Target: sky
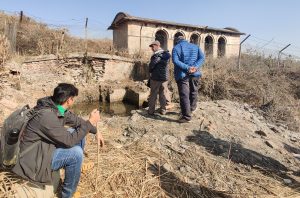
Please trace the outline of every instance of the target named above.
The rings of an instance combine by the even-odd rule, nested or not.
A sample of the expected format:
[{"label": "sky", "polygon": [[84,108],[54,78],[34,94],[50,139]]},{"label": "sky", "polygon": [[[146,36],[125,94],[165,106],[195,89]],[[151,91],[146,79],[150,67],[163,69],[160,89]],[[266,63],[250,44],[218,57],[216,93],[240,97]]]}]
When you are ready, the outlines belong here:
[{"label": "sky", "polygon": [[9,14],[17,14],[22,10],[25,15],[32,17],[39,21],[43,22],[54,28],[64,27],[69,29],[71,34],[78,36],[84,36],[84,30],[85,18],[89,17],[88,30],[88,34],[90,38],[112,38],[112,31],[108,31],[107,28],[111,23],[118,12],[126,12],[131,15],[136,16],[189,24],[208,26],[217,28],[234,27],[247,35],[252,34],[249,38],[243,45],[247,47],[276,54],[277,52],[288,44],[292,45],[284,51],[287,54],[295,55],[300,57],[300,1],[294,0],[205,0],[187,0],[183,1],[175,0],[153,0],[149,1],[143,0],[60,0],[0,0],[0,10],[7,12]]}]

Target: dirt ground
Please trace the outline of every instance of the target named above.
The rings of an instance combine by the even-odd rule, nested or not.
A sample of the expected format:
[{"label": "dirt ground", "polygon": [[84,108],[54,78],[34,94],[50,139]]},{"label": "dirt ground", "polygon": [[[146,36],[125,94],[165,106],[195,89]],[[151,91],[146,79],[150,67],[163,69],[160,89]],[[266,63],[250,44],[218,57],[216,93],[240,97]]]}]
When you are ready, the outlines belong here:
[{"label": "dirt ground", "polygon": [[[280,90],[273,88],[281,85],[272,86],[278,78],[269,78],[266,83],[256,80],[245,71],[241,71],[238,76],[232,74],[226,75],[219,69],[218,78],[211,82],[209,73],[206,73],[206,81],[202,83],[201,94],[201,102],[211,95],[214,101],[209,100],[199,103],[191,123],[182,124],[176,123],[180,110],[178,105],[165,115],[147,116],[145,109],[131,111],[132,115],[128,117],[104,117],[97,129],[103,132],[106,143],[105,149],[97,150],[97,146],[90,136],[86,149],[85,162],[93,162],[94,166],[90,169],[83,172],[78,190],[80,197],[195,197],[300,197],[299,186],[299,160],[296,155],[300,153],[299,132],[293,131],[289,124],[282,119],[278,122],[273,122],[265,116],[262,107],[268,108],[268,102],[272,97],[260,100],[260,91],[265,91],[266,95],[279,94]],[[34,69],[21,71],[21,82],[17,70],[13,69],[19,65],[15,63],[0,70],[0,126],[6,116],[17,107],[26,104],[33,106],[37,98],[50,94],[54,84],[60,81],[62,76],[57,71],[54,64],[46,68],[38,67]],[[0,197],[10,189],[10,185],[17,180],[10,180],[5,173],[0,173]],[[96,97],[83,90],[88,88],[84,84],[79,86],[83,91],[83,100]],[[237,97],[242,98],[255,102],[246,104],[241,100],[234,101]],[[283,97],[279,96],[280,102],[289,100],[293,96]],[[287,95],[290,89],[284,89],[281,94]],[[290,84],[284,84],[283,87],[288,88]],[[258,86],[251,87],[256,81]],[[247,79],[236,84],[242,78]],[[276,107],[280,104],[275,99]],[[223,100],[227,97],[233,101]],[[296,109],[282,106],[281,108]],[[261,76],[266,74],[257,72]],[[70,79],[66,76],[61,79]],[[282,114],[283,119],[287,114]],[[275,116],[281,110],[277,110]]]},{"label": "dirt ground", "polygon": [[[145,110],[134,110],[131,118],[119,117],[105,118],[98,129],[103,132],[106,142],[106,149],[100,150],[98,160],[96,144],[91,142],[86,151],[88,155],[86,162],[99,160],[99,168],[96,164],[93,169],[84,173],[78,190],[83,194],[96,193],[90,197],[299,197],[299,160],[293,155],[299,153],[299,142],[300,136],[282,126],[277,126],[270,124],[252,108],[249,105],[223,100],[214,102],[203,102],[198,104],[198,108],[191,123],[180,124],[175,121],[179,116],[179,108],[177,107],[170,111],[165,115],[148,116]],[[96,185],[96,176],[99,177]]]}]

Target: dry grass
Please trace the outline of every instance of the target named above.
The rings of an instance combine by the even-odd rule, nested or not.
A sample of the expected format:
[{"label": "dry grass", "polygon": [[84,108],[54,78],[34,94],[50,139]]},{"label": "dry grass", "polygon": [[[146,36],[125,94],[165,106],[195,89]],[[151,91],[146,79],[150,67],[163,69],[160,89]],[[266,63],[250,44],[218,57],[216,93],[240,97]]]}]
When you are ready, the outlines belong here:
[{"label": "dry grass", "polygon": [[[55,54],[63,54],[73,52],[85,52],[86,48],[86,41],[83,39],[71,36],[66,29],[56,28],[58,29],[50,28],[45,24],[36,21],[31,18],[24,16],[22,23],[19,23],[19,18],[16,16],[10,16],[0,12],[0,20],[4,22],[0,24],[0,34],[5,34],[9,25],[16,23],[17,25],[16,48],[16,52],[21,55],[32,55]],[[115,53],[115,51],[112,46],[112,40],[106,39],[87,39],[88,52],[102,53],[106,53],[110,54]]]},{"label": "dry grass", "polygon": [[273,122],[278,122],[289,126],[290,129],[297,131],[299,130],[300,122],[300,116],[299,112],[300,104],[299,98],[300,76],[300,63],[294,61],[288,60],[282,63],[286,67],[277,67],[277,61],[269,58],[246,55],[248,56],[244,56],[242,69],[238,70],[236,67],[236,59],[223,59],[207,60],[207,61],[203,69],[204,74],[201,82],[200,93],[203,100],[215,100],[226,99],[248,103],[260,109],[264,116]]},{"label": "dry grass", "polygon": [[[284,61],[282,61],[280,67],[277,66],[277,60],[271,57],[260,56],[256,54],[243,54],[241,69],[237,69],[237,62],[236,58],[225,59],[227,58],[210,59],[208,58],[202,68],[203,76],[200,83],[199,97],[201,101],[212,100],[220,100],[225,99],[247,103],[257,108],[268,120],[286,125],[292,130],[299,131],[300,127],[300,62],[288,59]],[[170,80],[169,87],[173,94],[172,99],[179,103],[179,99],[177,87],[174,77],[173,71],[174,66],[171,63],[170,72]]]},{"label": "dry grass", "polygon": [[[171,197],[193,198],[204,197],[202,198],[219,197],[229,198],[242,197],[295,197],[299,196],[299,189],[292,186],[289,187],[282,184],[282,178],[275,174],[266,171],[253,169],[249,166],[234,163],[229,159],[218,156],[214,156],[200,147],[194,146],[189,147],[183,155],[176,152],[166,152],[164,147],[161,148],[149,143],[147,139],[142,139],[125,147],[115,142],[123,133],[122,128],[114,127],[113,121],[103,126],[99,126],[106,140],[106,148],[102,150],[98,153],[96,143],[88,140],[86,150],[89,155],[85,158],[85,162],[94,162],[95,166],[90,170],[82,174],[80,183],[78,189],[82,197],[103,197],[107,198],[126,197],[134,198]],[[20,179],[6,172],[0,172],[0,197],[8,197],[14,193],[12,186],[16,183],[22,183]],[[189,171],[185,173],[177,167],[189,167]],[[166,169],[166,164],[172,167],[172,169]],[[99,155],[99,164],[96,163]]]},{"label": "dry grass", "polygon": [[[299,195],[297,191],[282,185],[281,178],[270,173],[263,173],[246,166],[241,166],[223,158],[215,157],[197,147],[190,147],[184,154],[172,153],[166,155],[163,149],[158,148],[148,143],[146,139],[143,139],[126,147],[120,147],[116,146],[113,139],[121,136],[122,130],[115,128],[109,128],[103,132],[106,139],[110,140],[107,145],[106,149],[100,152],[100,160],[98,176],[98,184],[95,183],[96,179],[97,171],[96,165],[90,172],[83,174],[78,190],[84,195],[88,197],[130,197],[134,198],[149,197],[181,197],[192,198],[205,197],[203,198],[218,197],[295,197]],[[86,161],[92,161],[96,162],[97,156],[97,149],[95,144],[91,144],[86,148],[89,155]],[[176,166],[188,166],[192,169],[188,174],[184,174],[177,169]],[[167,170],[165,164],[171,165],[174,170]]]},{"label": "dry grass", "polygon": [[120,50],[114,49],[112,40],[108,39],[88,39],[86,40],[82,38],[76,37],[70,35],[67,29],[55,28],[50,28],[45,24],[38,22],[31,18],[24,16],[22,23],[19,23],[19,17],[12,15],[11,16],[0,12],[0,20],[5,22],[0,24],[0,34],[7,34],[8,27],[17,24],[16,27],[17,31],[15,40],[12,42],[16,42],[16,54],[23,56],[32,56],[50,54],[60,55],[64,55],[73,52],[86,52],[109,54],[132,58],[136,60],[148,62],[149,57],[148,53],[141,52],[137,52],[132,55],[129,54],[127,50]]},{"label": "dry grass", "polygon": [[[158,179],[149,174],[147,170],[147,166],[149,166],[149,162],[147,160],[147,156],[144,154],[145,150],[138,151],[134,151],[130,149],[116,149],[108,145],[108,147],[106,151],[101,152],[100,157],[100,166],[98,182],[99,181],[98,187],[99,188],[95,189],[95,182],[96,168],[89,173],[83,174],[80,185],[79,191],[85,191],[93,192],[96,190],[96,194],[95,197],[160,197],[163,193],[160,189]],[[91,153],[90,159],[96,159],[96,154],[97,152],[95,146],[89,149],[88,152]]]},{"label": "dry grass", "polygon": [[[166,170],[163,165],[166,162],[171,163],[164,156],[147,143],[135,144],[125,148],[115,148],[110,145],[104,150],[100,152],[100,161],[98,175],[96,165],[93,169],[82,174],[80,183],[78,189],[82,197],[103,197],[107,198],[114,197],[148,198],[157,197],[172,197],[195,198],[201,197],[205,198],[216,197],[272,197],[296,197],[300,194],[288,187],[283,186],[279,181],[272,179],[272,175],[268,176],[262,174],[258,171],[250,170],[240,167],[238,168],[229,161],[225,164],[221,161],[210,156],[206,153],[189,151],[181,158],[177,156],[172,163],[180,162],[183,165],[189,165],[195,173],[195,182],[191,181],[177,171],[172,172]],[[13,195],[14,189],[10,187],[17,183],[21,183],[20,179],[13,176],[9,173],[3,172],[0,175],[1,182],[0,197],[8,197]],[[96,162],[96,145],[91,145],[86,149],[90,155],[86,160]],[[98,176],[96,185],[96,174]]]},{"label": "dry grass", "polygon": [[5,36],[4,35],[0,35],[0,66],[7,60],[8,60],[10,56],[9,49],[9,44]]},{"label": "dry grass", "polygon": [[[175,197],[196,198],[201,197],[205,198],[216,197],[295,197],[299,196],[298,190],[282,185],[282,179],[271,173],[263,172],[255,170],[250,167],[233,163],[228,159],[213,156],[208,152],[204,151],[199,147],[191,147],[183,154],[164,152],[164,148],[158,148],[142,138],[137,142],[125,147],[121,147],[113,140],[119,138],[123,132],[120,128],[110,127],[103,130],[104,137],[109,140],[106,149],[101,151],[97,184],[95,183],[97,174],[97,165],[89,172],[83,174],[78,190],[88,197],[130,197],[134,198],[151,197]],[[94,142],[88,145],[86,150],[89,154],[85,161],[97,161],[97,148]],[[180,166],[190,167],[191,170],[187,173],[182,173],[175,167]],[[173,166],[172,170],[166,170],[166,164]]]},{"label": "dry grass", "polygon": [[[3,171],[0,169],[1,170],[0,175],[0,197],[2,198],[15,197],[16,189],[17,188],[22,187],[26,189],[31,196],[29,197],[35,197],[35,192],[26,185],[30,183],[27,181],[22,180],[21,178],[11,172]],[[36,185],[32,184],[30,184],[34,186]]]}]

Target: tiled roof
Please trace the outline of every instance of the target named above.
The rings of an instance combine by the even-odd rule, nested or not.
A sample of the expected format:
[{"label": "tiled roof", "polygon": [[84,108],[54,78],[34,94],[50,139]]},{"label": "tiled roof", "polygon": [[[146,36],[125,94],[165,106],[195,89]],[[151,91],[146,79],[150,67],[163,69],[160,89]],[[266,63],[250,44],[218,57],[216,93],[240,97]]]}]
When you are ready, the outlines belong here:
[{"label": "tiled roof", "polygon": [[164,25],[181,27],[182,28],[191,28],[196,29],[213,31],[227,33],[240,35],[244,35],[245,34],[241,32],[236,29],[231,27],[221,28],[214,28],[206,26],[202,26],[186,24],[173,22],[145,18],[132,16],[128,14],[123,12],[119,12],[114,19],[112,23],[108,28],[110,30],[112,30],[118,27],[118,25],[119,25],[126,21],[134,21],[143,22],[147,23]]}]

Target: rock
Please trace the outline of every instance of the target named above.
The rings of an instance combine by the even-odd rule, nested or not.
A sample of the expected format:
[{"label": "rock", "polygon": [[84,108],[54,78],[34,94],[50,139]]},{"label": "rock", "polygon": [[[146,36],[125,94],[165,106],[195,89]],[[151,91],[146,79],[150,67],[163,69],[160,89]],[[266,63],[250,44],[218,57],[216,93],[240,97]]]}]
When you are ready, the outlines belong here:
[{"label": "rock", "polygon": [[245,167],[245,171],[246,169],[249,173],[252,169],[252,167],[248,165],[246,166]]},{"label": "rock", "polygon": [[283,182],[286,184],[292,184],[292,180],[290,179],[283,179]]},{"label": "rock", "polygon": [[257,130],[256,132],[255,130],[255,133],[261,136],[265,136],[266,138],[267,134],[263,131],[261,130]]},{"label": "rock", "polygon": [[190,166],[186,165],[185,167],[188,172],[191,172],[192,170],[192,168]]},{"label": "rock", "polygon": [[171,165],[167,163],[166,162],[163,166],[164,169],[169,172],[172,172],[173,169]]},{"label": "rock", "polygon": [[262,116],[257,116],[257,117],[260,121],[264,120],[264,117]]},{"label": "rock", "polygon": [[242,172],[241,171],[239,167],[235,167],[234,170],[238,172]]},{"label": "rock", "polygon": [[293,142],[297,142],[297,138],[295,137],[290,137],[290,140]]},{"label": "rock", "polygon": [[[194,180],[198,178],[198,176],[194,173],[189,173],[189,176],[191,180]],[[203,176],[206,177],[208,177],[208,175]]]},{"label": "rock", "polygon": [[168,142],[169,143],[173,145],[176,143],[178,142],[176,141],[178,141],[176,137],[169,135],[165,135],[164,137],[163,135],[163,140]]},{"label": "rock", "polygon": [[139,139],[141,137],[137,136],[139,135],[135,133],[131,133],[130,132],[129,137],[134,139],[135,140]]},{"label": "rock", "polygon": [[209,124],[205,126],[204,125],[204,130],[209,131],[211,131],[215,129],[216,128],[213,124]]},{"label": "rock", "polygon": [[182,142],[186,140],[186,136],[185,135],[181,135],[179,138],[181,142],[182,140]]},{"label": "rock", "polygon": [[183,173],[186,173],[187,171],[185,167],[184,166],[180,166],[182,167],[179,167],[179,171]]},{"label": "rock", "polygon": [[249,111],[250,107],[248,104],[244,104],[244,109],[247,111]]},{"label": "rock", "polygon": [[124,131],[123,134],[123,136],[129,136],[129,135],[128,131]]},{"label": "rock", "polygon": [[280,133],[280,131],[274,127],[270,127],[271,130],[276,133]]},{"label": "rock", "polygon": [[184,149],[188,149],[190,147],[188,145],[182,144],[179,146],[182,147]]},{"label": "rock", "polygon": [[294,157],[298,159],[300,159],[300,154],[293,154]]},{"label": "rock", "polygon": [[224,113],[228,111],[227,110],[223,108],[219,110],[220,113]]},{"label": "rock", "polygon": [[185,148],[181,147],[181,145],[179,145],[179,140],[174,136],[168,135],[164,135],[166,136],[162,136],[164,137],[162,138],[164,142],[163,144],[169,148],[170,149],[176,152],[183,154],[185,152]]},{"label": "rock", "polygon": [[286,171],[286,174],[291,175],[295,172],[292,171]]},{"label": "rock", "polygon": [[271,148],[274,148],[273,143],[270,141],[265,141],[265,144]]},{"label": "rock", "polygon": [[119,136],[118,142],[123,143],[125,143],[127,140],[127,138],[123,136],[121,136],[120,138]]},{"label": "rock", "polygon": [[134,122],[135,122],[141,117],[136,113],[134,114],[130,117],[130,120]]},{"label": "rock", "polygon": [[186,150],[182,148],[175,144],[171,145],[167,145],[167,147],[168,147],[172,150],[181,154],[183,154],[185,151]]},{"label": "rock", "polygon": [[119,149],[123,147],[123,145],[113,141],[109,143],[115,148]]},{"label": "rock", "polygon": [[256,110],[254,110],[247,104],[245,104],[244,107],[245,110],[251,113],[252,113]]}]

